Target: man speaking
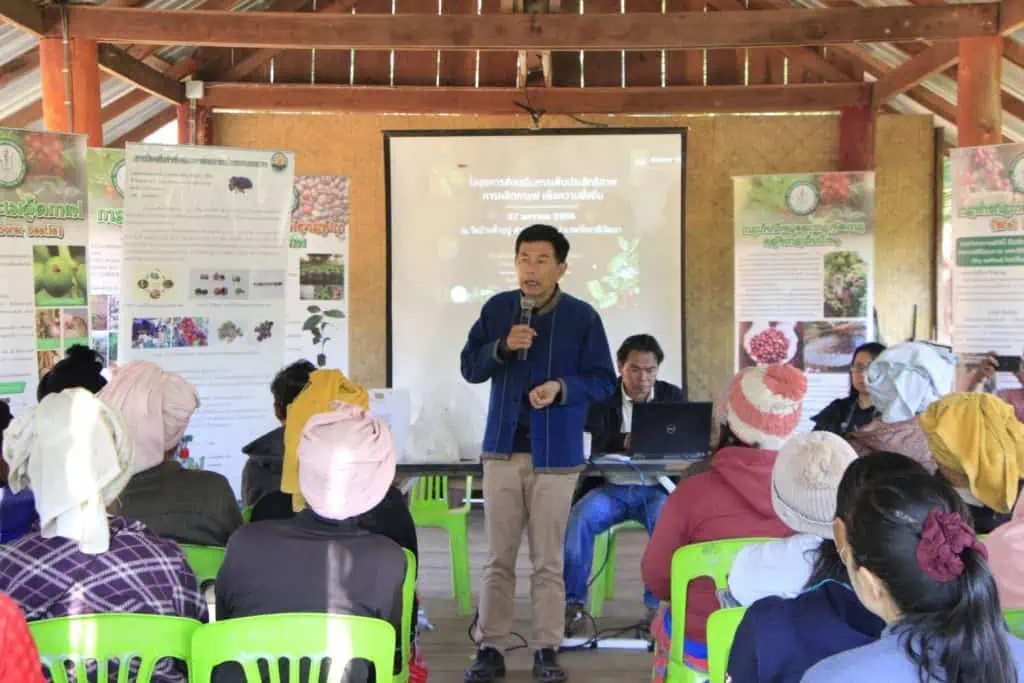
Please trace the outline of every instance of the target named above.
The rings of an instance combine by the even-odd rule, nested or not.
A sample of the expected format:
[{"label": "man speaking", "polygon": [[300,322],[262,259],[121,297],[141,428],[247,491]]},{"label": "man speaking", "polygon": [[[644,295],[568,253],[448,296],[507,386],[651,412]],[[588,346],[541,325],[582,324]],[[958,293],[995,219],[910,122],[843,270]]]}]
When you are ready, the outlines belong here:
[{"label": "man speaking", "polygon": [[563,542],[575,484],[584,465],[583,434],[589,403],[606,399],[614,390],[615,375],[605,331],[598,313],[588,304],[562,292],[557,285],[566,271],[569,242],[555,227],[534,224],[518,234],[515,244],[515,267],[520,290],[500,293],[486,302],[461,354],[461,372],[469,383],[491,382],[489,405],[483,448],[486,525],[489,547],[480,602],[478,628],[481,648],[465,677],[466,683],[488,683],[505,674],[504,656],[499,649],[510,632],[514,609],[515,565],[524,526],[527,531],[532,566],[531,585],[533,620],[534,679],[546,683],[558,683],[568,679],[555,657],[564,632]]}]

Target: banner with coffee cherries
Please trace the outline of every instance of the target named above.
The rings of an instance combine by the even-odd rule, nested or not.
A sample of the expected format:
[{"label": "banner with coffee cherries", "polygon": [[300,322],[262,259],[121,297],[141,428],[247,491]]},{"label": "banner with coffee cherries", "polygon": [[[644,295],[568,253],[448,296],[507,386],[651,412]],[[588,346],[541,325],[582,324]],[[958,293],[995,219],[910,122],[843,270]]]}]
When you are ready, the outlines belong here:
[{"label": "banner with coffee cherries", "polygon": [[38,378],[50,369],[72,344],[89,344],[87,247],[88,239],[86,178],[86,136],[0,128],[0,238],[0,267],[5,275],[0,280],[0,329],[0,399],[9,402],[15,415],[34,403]]},{"label": "banner with coffee cherries", "polygon": [[734,266],[734,311],[736,331],[735,368],[786,362],[808,374],[808,391],[804,406],[802,431],[812,428],[810,419],[833,400],[846,395],[850,388],[849,372],[855,347],[872,338],[874,173],[834,173],[735,177],[734,184],[735,257]]}]

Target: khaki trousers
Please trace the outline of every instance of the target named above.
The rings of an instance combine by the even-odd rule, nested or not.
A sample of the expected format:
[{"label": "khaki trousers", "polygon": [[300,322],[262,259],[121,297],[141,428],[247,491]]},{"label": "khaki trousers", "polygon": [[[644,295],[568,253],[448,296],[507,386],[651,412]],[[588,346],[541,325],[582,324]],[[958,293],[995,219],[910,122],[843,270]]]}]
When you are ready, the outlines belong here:
[{"label": "khaki trousers", "polygon": [[533,631],[530,649],[557,648],[563,640],[565,591],[563,577],[564,538],[578,473],[536,473],[529,454],[516,454],[507,460],[485,460],[483,486],[488,547],[488,556],[484,571],[478,626],[478,634],[482,645],[501,648],[510,634],[514,615],[516,575],[516,561],[524,528],[526,529],[532,566],[531,591]]}]

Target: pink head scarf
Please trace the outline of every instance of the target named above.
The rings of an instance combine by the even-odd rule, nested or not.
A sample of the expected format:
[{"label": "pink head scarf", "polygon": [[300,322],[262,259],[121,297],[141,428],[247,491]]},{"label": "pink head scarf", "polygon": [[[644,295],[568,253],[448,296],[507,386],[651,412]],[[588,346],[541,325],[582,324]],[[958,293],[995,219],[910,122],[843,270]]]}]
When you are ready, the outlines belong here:
[{"label": "pink head scarf", "polygon": [[319,515],[329,519],[340,520],[355,517],[372,509],[383,500],[394,479],[396,468],[396,458],[394,442],[387,425],[360,408],[350,404],[336,403],[333,411],[315,415],[308,420],[302,432],[298,450],[300,491],[311,509]]},{"label": "pink head scarf", "polygon": [[1020,562],[1024,554],[1024,507],[1019,500],[1013,513],[1012,520],[1000,526],[983,541],[989,556],[989,564],[996,582],[1002,609],[1024,609],[1024,563]]},{"label": "pink head scarf", "polygon": [[176,447],[184,434],[192,415],[199,406],[199,399],[195,388],[181,376],[163,370],[155,364],[145,361],[135,361],[115,369],[111,380],[98,396],[121,414],[135,445],[134,473],[145,471],[162,463],[166,453]]}]

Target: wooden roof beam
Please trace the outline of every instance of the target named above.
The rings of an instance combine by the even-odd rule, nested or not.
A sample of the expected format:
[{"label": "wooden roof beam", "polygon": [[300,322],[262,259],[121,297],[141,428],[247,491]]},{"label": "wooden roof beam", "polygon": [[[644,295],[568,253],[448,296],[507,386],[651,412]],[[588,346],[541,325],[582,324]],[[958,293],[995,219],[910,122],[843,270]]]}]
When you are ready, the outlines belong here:
[{"label": "wooden roof beam", "polygon": [[0,0],[0,18],[22,30],[26,31],[37,37],[42,37],[54,29],[52,23],[55,16],[58,20],[57,26],[59,30],[59,10],[51,10],[52,14],[48,14],[31,0]]},{"label": "wooden roof beam", "polygon": [[185,102],[184,85],[177,80],[169,77],[163,73],[128,55],[125,51],[108,44],[100,44],[99,49],[99,65],[103,71],[118,76],[151,94],[173,103]]},{"label": "wooden roof beam", "polygon": [[292,49],[505,50],[509,49],[614,50],[701,49],[814,45],[925,39],[946,40],[996,34],[999,8],[989,3],[938,6],[895,6],[824,9],[784,9],[752,12],[600,14],[592,15],[401,15],[341,14],[134,9],[73,5],[68,8],[72,36],[105,42]]},{"label": "wooden roof beam", "polygon": [[[890,71],[876,82],[874,93],[874,107],[880,107],[889,99],[919,84],[932,75],[950,68],[959,62],[959,47],[957,43],[939,43],[925,50]],[[1015,42],[1008,36],[1024,25],[1024,0],[1003,0],[992,5],[998,9],[999,19],[998,26],[1000,35],[1004,36],[1004,45]],[[1011,61],[1015,56],[1019,60],[1021,51],[1014,44],[1011,53]]]},{"label": "wooden roof beam", "polygon": [[[850,106],[864,106],[870,102],[870,85],[862,83],[767,86],[600,87],[575,88],[569,87],[531,89],[529,95],[530,106],[551,116],[570,114],[672,113],[830,111]],[[523,113],[519,103],[525,103],[527,98],[525,90],[512,88],[430,87],[373,87],[287,84],[207,83],[201,104],[214,107],[249,110],[381,112],[392,113],[461,113],[504,114]]]}]

